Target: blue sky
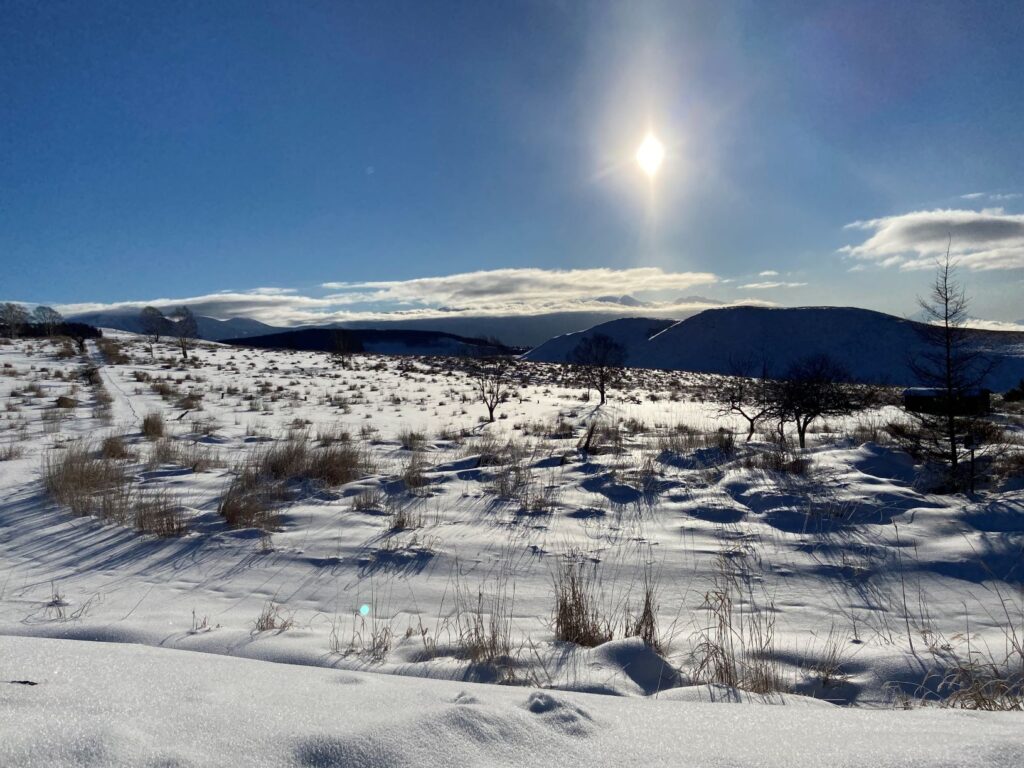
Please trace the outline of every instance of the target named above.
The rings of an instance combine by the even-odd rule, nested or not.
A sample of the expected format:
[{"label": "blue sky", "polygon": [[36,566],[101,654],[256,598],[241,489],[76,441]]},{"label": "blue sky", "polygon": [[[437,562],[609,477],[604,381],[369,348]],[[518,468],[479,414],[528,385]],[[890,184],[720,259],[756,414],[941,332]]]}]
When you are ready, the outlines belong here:
[{"label": "blue sky", "polygon": [[[697,297],[785,304],[852,304],[908,315],[929,281],[928,265],[950,235],[979,317],[1007,321],[1024,319],[1024,75],[1024,7],[1018,2],[921,3],[653,2],[318,2],[3,3],[0,31],[0,250],[4,265],[0,298],[90,308],[122,302],[191,299],[201,309],[283,322],[437,312],[524,313],[600,305],[600,296],[632,293],[669,314]],[[653,182],[640,173],[632,154],[649,129],[668,147],[665,163]]]}]

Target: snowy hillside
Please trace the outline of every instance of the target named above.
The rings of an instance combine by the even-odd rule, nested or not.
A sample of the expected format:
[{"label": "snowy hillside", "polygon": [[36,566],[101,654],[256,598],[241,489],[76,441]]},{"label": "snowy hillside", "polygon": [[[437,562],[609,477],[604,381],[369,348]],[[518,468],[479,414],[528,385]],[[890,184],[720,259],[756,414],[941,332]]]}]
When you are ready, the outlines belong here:
[{"label": "snowy hillside", "polygon": [[627,353],[627,365],[635,367],[654,367],[647,364],[646,350],[650,339],[675,324],[673,320],[640,317],[618,319],[603,323],[587,330],[556,336],[527,353],[523,359],[535,362],[561,363],[567,362],[572,352],[583,339],[598,334],[606,335],[625,348]]},{"label": "snowy hillside", "polygon": [[[1024,528],[1019,416],[1003,414],[1008,461],[974,497],[930,494],[915,461],[888,439],[883,424],[904,417],[891,406],[812,424],[807,453],[798,454],[759,432],[749,444],[729,435],[744,423],[718,412],[718,376],[629,369],[601,408],[563,366],[519,362],[492,423],[477,396],[477,383],[453,358],[356,355],[344,366],[326,354],[200,344],[184,362],[175,347],[115,333],[115,346],[80,356],[57,340],[0,342],[0,648],[0,765],[506,765],[689,764],[713,766],[1019,765],[1024,758],[1019,713],[967,712],[972,674],[1012,677],[1022,665]],[[649,328],[636,321],[617,328],[622,339],[642,339]]]},{"label": "snowy hillside", "polygon": [[[707,310],[646,337],[644,321],[614,321],[583,332],[556,337],[529,352],[525,359],[548,362],[562,362],[583,336],[604,332],[627,347],[629,366],[726,374],[759,372],[763,360],[774,374],[782,373],[794,360],[812,353],[827,353],[863,381],[907,386],[916,383],[909,367],[910,359],[925,346],[913,322],[882,313],[856,308],[825,307],[771,308],[746,306]],[[1024,377],[1024,333],[970,331],[977,343],[999,362],[987,385],[998,391],[1010,388]]]}]

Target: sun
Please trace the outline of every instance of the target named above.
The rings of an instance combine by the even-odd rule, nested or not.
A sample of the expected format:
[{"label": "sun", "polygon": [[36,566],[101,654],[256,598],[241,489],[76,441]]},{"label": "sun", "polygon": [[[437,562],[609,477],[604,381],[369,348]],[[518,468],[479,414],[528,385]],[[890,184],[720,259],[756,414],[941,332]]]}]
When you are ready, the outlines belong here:
[{"label": "sun", "polygon": [[665,155],[665,147],[653,133],[649,132],[636,150],[635,157],[641,169],[648,177],[653,179],[658,172],[663,162]]}]

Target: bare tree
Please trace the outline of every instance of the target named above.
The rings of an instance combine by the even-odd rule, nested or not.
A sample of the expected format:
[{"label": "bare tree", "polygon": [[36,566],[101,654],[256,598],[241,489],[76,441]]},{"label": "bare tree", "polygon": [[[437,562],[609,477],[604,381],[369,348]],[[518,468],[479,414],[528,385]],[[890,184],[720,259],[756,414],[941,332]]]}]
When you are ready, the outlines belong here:
[{"label": "bare tree", "polygon": [[569,355],[569,363],[579,366],[588,385],[598,391],[601,405],[606,403],[606,390],[620,369],[624,366],[626,358],[626,349],[607,335],[599,333],[583,338]]},{"label": "bare tree", "polygon": [[160,310],[152,306],[145,306],[140,313],[140,321],[143,332],[148,338],[151,357],[155,354],[154,349],[155,345],[159,343],[162,337],[170,333],[171,325],[167,318],[163,314]]},{"label": "bare tree", "polygon": [[980,392],[994,364],[970,338],[967,329],[969,299],[961,282],[957,278],[956,267],[948,247],[945,256],[937,262],[935,278],[928,296],[917,300],[923,312],[924,323],[919,329],[925,348],[911,360],[911,369],[921,386],[932,389],[936,395],[932,413],[914,413],[921,425],[929,457],[944,463],[948,469],[950,487],[956,489],[961,483],[960,473],[961,453],[972,431],[970,418],[961,418],[962,404],[966,398]]},{"label": "bare tree", "polygon": [[64,320],[63,316],[57,311],[49,306],[39,305],[34,310],[32,314],[32,321],[44,331],[47,337],[52,337],[56,329]]},{"label": "bare tree", "polygon": [[732,366],[734,374],[725,380],[718,393],[720,405],[719,415],[735,414],[746,420],[748,427],[746,442],[750,442],[755,432],[757,422],[769,415],[772,410],[771,385],[768,376],[768,364],[763,362],[758,373],[755,373],[755,366],[750,364],[736,364]]},{"label": "bare tree", "polygon": [[23,305],[11,302],[0,304],[0,325],[4,326],[8,334],[11,338],[17,338],[23,327],[29,321],[29,313]]},{"label": "bare tree", "polygon": [[511,367],[509,361],[502,359],[494,359],[486,361],[482,361],[472,369],[470,374],[473,380],[474,389],[479,400],[488,409],[488,421],[493,423],[495,419],[494,414],[497,406],[507,399],[511,386]]},{"label": "bare tree", "polygon": [[182,354],[183,359],[188,359],[188,350],[198,335],[198,326],[195,317],[189,308],[185,306],[180,306],[171,317],[173,334],[176,339]]},{"label": "bare tree", "polygon": [[347,368],[351,363],[351,358],[353,354],[363,351],[363,346],[357,337],[348,330],[340,329],[334,331],[332,335],[331,347],[331,353],[343,368]]},{"label": "bare tree", "polygon": [[792,363],[782,378],[771,386],[771,415],[778,419],[781,426],[790,421],[794,422],[797,430],[800,450],[806,449],[806,430],[814,420],[821,417],[847,415],[864,406],[868,401],[869,390],[850,384],[850,374],[840,365],[826,354],[813,354]]}]

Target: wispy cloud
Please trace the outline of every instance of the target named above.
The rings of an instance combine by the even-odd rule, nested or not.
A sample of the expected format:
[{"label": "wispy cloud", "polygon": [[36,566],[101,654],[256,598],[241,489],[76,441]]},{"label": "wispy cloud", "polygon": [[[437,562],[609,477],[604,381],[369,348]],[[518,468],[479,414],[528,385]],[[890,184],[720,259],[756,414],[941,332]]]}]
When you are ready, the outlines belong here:
[{"label": "wispy cloud", "polygon": [[785,288],[792,288],[803,287],[809,284],[805,282],[765,281],[767,282],[756,282],[744,284],[739,286],[741,289],[754,290],[767,290]]},{"label": "wispy cloud", "polygon": [[1001,192],[973,192],[959,196],[965,200],[976,200],[985,199],[996,202],[1001,202],[1014,200],[1022,198],[1022,193],[1014,192],[1001,193]]},{"label": "wispy cloud", "polygon": [[781,273],[775,270],[766,270],[759,272],[758,276],[763,277],[772,277],[777,276]]},{"label": "wispy cloud", "polygon": [[872,232],[871,236],[859,245],[849,245],[839,249],[840,253],[885,267],[898,267],[904,270],[928,269],[934,266],[935,259],[943,255],[948,247],[962,267],[972,270],[1004,270],[1024,268],[1024,215],[1006,213],[1001,207],[977,211],[956,209],[923,211],[850,223],[845,229]]}]

